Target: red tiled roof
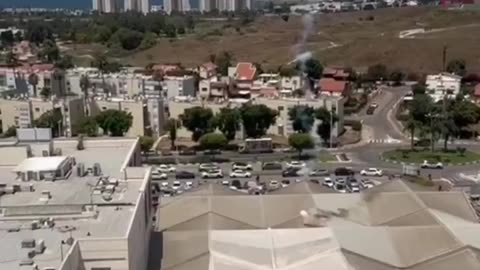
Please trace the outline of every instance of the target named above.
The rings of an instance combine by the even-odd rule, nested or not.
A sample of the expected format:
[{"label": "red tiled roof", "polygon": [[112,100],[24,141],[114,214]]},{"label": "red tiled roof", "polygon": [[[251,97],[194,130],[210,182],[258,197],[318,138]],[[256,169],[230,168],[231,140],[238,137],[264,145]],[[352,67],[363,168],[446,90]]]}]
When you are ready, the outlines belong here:
[{"label": "red tiled roof", "polygon": [[321,92],[339,92],[343,93],[345,91],[346,87],[346,82],[344,81],[340,81],[329,78],[324,78],[319,80],[319,87]]},{"label": "red tiled roof", "polygon": [[208,70],[213,70],[217,68],[217,64],[216,66],[215,64],[211,62],[206,62],[208,63],[203,63],[201,66]]},{"label": "red tiled roof", "polygon": [[349,73],[345,72],[346,71],[342,68],[332,67],[326,67],[323,71],[323,75],[325,76],[338,77],[345,78],[349,76]]},{"label": "red tiled roof", "polygon": [[252,80],[255,78],[256,70],[256,69],[254,65],[250,63],[238,63],[236,69],[236,79],[239,80]]},{"label": "red tiled roof", "polygon": [[479,97],[480,97],[480,83],[476,85],[474,91],[474,96]]}]

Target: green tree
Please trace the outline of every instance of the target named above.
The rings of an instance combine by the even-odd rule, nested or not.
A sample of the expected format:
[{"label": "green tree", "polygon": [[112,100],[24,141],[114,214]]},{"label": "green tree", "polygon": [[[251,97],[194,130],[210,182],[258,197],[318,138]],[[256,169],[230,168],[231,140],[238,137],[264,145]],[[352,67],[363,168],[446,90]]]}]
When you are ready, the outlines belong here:
[{"label": "green tree", "polygon": [[141,136],[139,139],[140,147],[141,151],[145,154],[147,154],[151,149],[155,141],[152,137],[148,136]]},{"label": "green tree", "polygon": [[55,67],[59,69],[65,70],[70,69],[74,67],[73,60],[72,56],[68,55],[63,55],[65,56],[61,56],[55,63]]},{"label": "green tree", "polygon": [[386,66],[382,64],[377,64],[375,65],[369,66],[367,72],[367,77],[369,81],[380,81],[385,80],[388,76],[388,71]]},{"label": "green tree", "polygon": [[393,82],[395,86],[401,85],[403,80],[405,79],[405,75],[402,71],[398,70],[395,70],[391,72],[389,76],[389,80]]},{"label": "green tree", "polygon": [[177,30],[175,26],[176,25],[170,24],[166,24],[164,29],[163,31],[165,35],[169,38],[175,38],[177,34]]},{"label": "green tree", "polygon": [[280,66],[278,69],[279,75],[283,77],[291,77],[297,75],[298,75],[298,71],[294,68],[287,66]]},{"label": "green tree", "polygon": [[227,145],[228,141],[226,137],[223,134],[219,133],[206,133],[200,137],[199,142],[201,148],[207,150],[218,150],[223,148]]},{"label": "green tree", "polygon": [[114,40],[111,42],[116,42],[118,41],[123,49],[128,50],[133,50],[139,47],[142,41],[144,35],[141,32],[128,29],[129,28],[121,28],[112,36],[111,40]]},{"label": "green tree", "polygon": [[409,117],[410,117],[419,122],[423,125],[430,125],[429,120],[430,122],[430,117],[429,119],[428,115],[433,112],[433,108],[434,106],[433,101],[430,96],[422,94],[414,95],[413,99],[410,103],[408,108],[409,110]]},{"label": "green tree", "polygon": [[16,136],[16,132],[17,128],[15,126],[11,126],[3,133],[4,137],[12,137]]},{"label": "green tree", "polygon": [[415,149],[414,148],[415,140],[415,132],[417,128],[418,127],[422,124],[411,117],[410,116],[404,124],[404,129],[409,131],[410,132],[410,136],[411,142],[410,140],[411,146],[411,150]]},{"label": "green tree", "polygon": [[418,83],[413,85],[412,84],[411,90],[412,88],[412,93],[415,95],[425,95],[426,93],[426,86],[424,84],[420,84]]},{"label": "green tree", "polygon": [[296,106],[289,108],[288,112],[289,120],[292,121],[292,126],[295,132],[306,133],[310,132],[314,123],[315,119],[315,110],[311,107],[304,105],[296,105]]},{"label": "green tree", "polygon": [[169,118],[166,124],[166,129],[168,132],[171,143],[171,148],[172,150],[175,149],[175,143],[177,136],[177,129],[181,126],[181,122],[178,120],[174,118]]},{"label": "green tree", "polygon": [[180,26],[177,28],[177,33],[180,35],[184,35],[186,33],[185,28],[186,27]]},{"label": "green tree", "polygon": [[14,74],[16,74],[16,68],[19,64],[19,61],[16,54],[13,53],[13,51],[9,51],[6,56],[6,64],[11,68],[12,68]]},{"label": "green tree", "polygon": [[220,112],[216,114],[215,119],[215,126],[224,134],[226,138],[230,141],[234,139],[237,131],[240,130],[240,124],[241,118],[239,110],[235,108],[221,108]]},{"label": "green tree", "polygon": [[209,108],[205,108],[198,106],[190,108],[184,110],[184,113],[179,116],[183,126],[188,130],[192,132],[192,140],[197,141],[205,134],[208,133],[213,132],[214,129],[213,124],[213,118],[214,116],[212,110]]},{"label": "green tree", "polygon": [[88,90],[90,87],[90,81],[87,75],[83,74],[80,79],[79,84],[83,94],[84,94],[85,99],[87,99],[89,94],[88,91]]},{"label": "green tree", "polygon": [[41,50],[39,51],[38,56],[41,59],[49,63],[54,63],[60,59],[60,52],[58,47],[54,41],[50,40],[46,40],[43,45]]},{"label": "green tree", "polygon": [[307,77],[309,83],[309,87],[312,92],[314,91],[314,86],[315,80],[319,80],[321,76],[323,71],[323,67],[318,59],[310,58],[305,63],[304,71]]},{"label": "green tree", "polygon": [[232,66],[233,59],[233,55],[229,52],[228,51],[224,51],[215,56],[214,62],[217,66],[217,70],[221,75],[226,76],[228,75],[228,69],[231,65]]},{"label": "green tree", "polygon": [[185,18],[185,22],[186,26],[190,31],[194,30],[195,26],[195,22],[193,16],[189,15],[188,14]]},{"label": "green tree", "polygon": [[0,42],[4,45],[9,47],[10,46],[15,42],[15,37],[12,31],[10,30],[8,31],[2,31],[0,34]]},{"label": "green tree", "polygon": [[79,122],[77,126],[77,129],[78,133],[83,134],[84,134],[90,137],[94,137],[97,136],[98,132],[98,125],[95,119],[95,118],[88,116],[89,117],[85,117],[81,120]]},{"label": "green tree", "polygon": [[52,94],[51,89],[48,87],[44,87],[40,92],[40,97],[41,95],[44,100],[45,98],[45,100],[50,98]]},{"label": "green tree", "polygon": [[157,38],[156,34],[152,32],[149,32],[144,34],[142,41],[140,45],[140,49],[144,50],[152,47],[156,45],[157,39]]},{"label": "green tree", "polygon": [[289,136],[288,141],[288,142],[290,146],[298,151],[300,157],[303,150],[307,149],[311,149],[314,147],[314,143],[313,139],[310,134],[306,133],[294,133]]},{"label": "green tree", "polygon": [[102,112],[95,117],[96,122],[102,129],[105,135],[106,134],[110,133],[111,136],[123,136],[130,128],[132,124],[133,118],[131,114],[124,111],[109,109]]},{"label": "green tree", "polygon": [[253,105],[247,105],[242,107],[240,111],[242,120],[244,127],[245,132],[248,137],[257,138],[265,135],[269,127],[275,123],[277,115],[277,111],[270,108],[263,104],[257,104]]},{"label": "green tree", "polygon": [[465,60],[461,59],[454,59],[449,61],[446,68],[447,72],[455,74],[460,76],[464,76],[466,73],[466,64]]},{"label": "green tree", "polygon": [[33,94],[36,98],[37,94],[37,86],[39,82],[38,74],[37,76],[35,73],[31,73],[28,77],[28,81],[31,86],[32,86],[33,90]]},{"label": "green tree", "polygon": [[62,134],[61,130],[62,126],[62,118],[63,120],[62,114],[60,109],[56,109],[45,112],[39,118],[34,121],[34,126],[38,128],[51,128],[52,130],[52,134],[54,137],[58,137]]},{"label": "green tree", "polygon": [[320,122],[317,126],[317,133],[322,139],[325,143],[329,143],[331,135],[332,129],[335,124],[338,120],[338,118],[335,113],[332,113],[331,111],[324,107],[320,108],[318,108],[315,112],[315,116]]}]

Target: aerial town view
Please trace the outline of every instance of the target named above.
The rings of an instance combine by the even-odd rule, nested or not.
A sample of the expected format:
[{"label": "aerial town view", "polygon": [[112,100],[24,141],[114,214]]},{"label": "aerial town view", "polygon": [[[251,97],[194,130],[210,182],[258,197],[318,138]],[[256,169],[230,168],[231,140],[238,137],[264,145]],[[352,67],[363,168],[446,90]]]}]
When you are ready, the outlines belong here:
[{"label": "aerial town view", "polygon": [[372,270],[480,270],[480,2],[470,0],[0,0],[0,270]]}]

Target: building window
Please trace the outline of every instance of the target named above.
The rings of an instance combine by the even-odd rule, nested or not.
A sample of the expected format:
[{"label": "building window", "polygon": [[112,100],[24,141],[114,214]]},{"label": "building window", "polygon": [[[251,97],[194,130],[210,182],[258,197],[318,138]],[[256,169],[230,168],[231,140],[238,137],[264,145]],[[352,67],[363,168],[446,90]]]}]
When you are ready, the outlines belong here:
[{"label": "building window", "polygon": [[64,110],[66,112],[70,111],[69,110],[68,107],[65,107]]},{"label": "building window", "polygon": [[102,109],[103,110],[107,110],[107,107],[103,106]]},{"label": "building window", "polygon": [[40,112],[40,108],[36,107],[35,110],[36,112]]},{"label": "building window", "polygon": [[284,110],[284,106],[278,106],[277,110],[278,108],[278,111],[283,111]]},{"label": "building window", "polygon": [[202,91],[205,92],[207,91],[207,88],[202,88]]}]

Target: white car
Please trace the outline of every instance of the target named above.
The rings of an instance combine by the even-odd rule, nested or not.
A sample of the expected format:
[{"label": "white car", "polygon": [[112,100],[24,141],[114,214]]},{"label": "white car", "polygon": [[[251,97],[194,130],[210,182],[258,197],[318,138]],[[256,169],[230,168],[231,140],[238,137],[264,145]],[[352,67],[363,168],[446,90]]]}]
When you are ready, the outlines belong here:
[{"label": "white car", "polygon": [[322,185],[330,188],[333,188],[334,184],[331,178],[329,177],[327,177],[323,180]]},{"label": "white car", "polygon": [[225,186],[229,186],[230,185],[230,181],[226,180],[222,181],[221,184]]},{"label": "white car", "polygon": [[185,185],[184,189],[187,190],[191,189],[193,186],[193,182],[189,181],[188,180],[185,184]]},{"label": "white car", "polygon": [[361,179],[360,186],[364,189],[368,189],[374,187],[373,181],[372,183],[370,180],[363,179],[362,181]]},{"label": "white car", "polygon": [[223,174],[221,170],[208,170],[210,171],[205,171],[201,173],[202,178],[223,178]]},{"label": "white car", "polygon": [[169,183],[167,182],[161,182],[161,187],[168,187]]},{"label": "white car", "polygon": [[360,188],[357,186],[349,186],[349,191],[352,193],[356,193],[360,192]]},{"label": "white car", "polygon": [[163,164],[157,167],[157,171],[160,173],[172,173],[176,171],[176,168],[174,166],[170,165]]},{"label": "white car", "polygon": [[212,163],[203,163],[199,165],[199,171],[203,171],[218,170],[219,168],[216,164]]},{"label": "white car", "polygon": [[287,162],[286,165],[287,169],[290,168],[301,169],[305,167],[306,166],[305,162],[297,161],[290,161],[292,162]]},{"label": "white car", "polygon": [[252,170],[252,165],[247,163],[240,162],[236,162],[232,164],[232,169],[233,171],[238,170]]},{"label": "white car", "polygon": [[154,172],[156,171],[152,172],[152,180],[164,180],[168,179],[168,175],[165,173]]},{"label": "white car", "polygon": [[233,178],[249,178],[251,177],[251,173],[247,171],[239,170],[234,170],[234,171],[230,173],[230,177]]},{"label": "white car", "polygon": [[275,189],[281,188],[280,187],[281,185],[280,184],[277,180],[271,180],[269,183],[270,188]]},{"label": "white car", "polygon": [[172,185],[172,187],[174,190],[178,190],[181,186],[181,185],[180,181],[174,181]]},{"label": "white car", "polygon": [[428,162],[430,161],[425,160],[424,161],[421,165],[421,168],[432,169],[441,169],[443,168],[443,164],[441,162],[433,163]]},{"label": "white car", "polygon": [[361,171],[360,174],[363,176],[381,176],[383,175],[383,171],[379,169],[375,168],[369,168]]},{"label": "white car", "polygon": [[288,187],[290,184],[290,180],[282,180],[281,182],[281,186],[284,187]]}]

